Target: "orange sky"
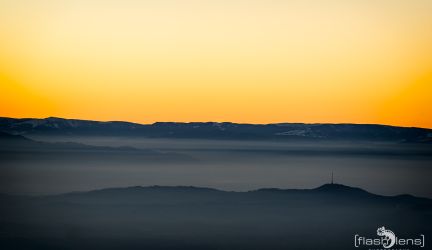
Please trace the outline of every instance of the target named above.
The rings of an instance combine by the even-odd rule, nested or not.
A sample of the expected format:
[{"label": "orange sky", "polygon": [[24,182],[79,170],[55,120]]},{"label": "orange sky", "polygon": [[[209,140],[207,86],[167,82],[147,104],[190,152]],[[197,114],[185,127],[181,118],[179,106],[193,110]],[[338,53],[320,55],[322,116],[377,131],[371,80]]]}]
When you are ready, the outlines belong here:
[{"label": "orange sky", "polygon": [[255,123],[294,122],[375,123],[432,128],[432,1],[376,0],[353,1],[341,0],[276,1],[260,0],[62,0],[0,0],[0,116],[17,117],[45,117],[49,116],[101,120],[125,120],[144,123],[159,121],[225,121]]}]

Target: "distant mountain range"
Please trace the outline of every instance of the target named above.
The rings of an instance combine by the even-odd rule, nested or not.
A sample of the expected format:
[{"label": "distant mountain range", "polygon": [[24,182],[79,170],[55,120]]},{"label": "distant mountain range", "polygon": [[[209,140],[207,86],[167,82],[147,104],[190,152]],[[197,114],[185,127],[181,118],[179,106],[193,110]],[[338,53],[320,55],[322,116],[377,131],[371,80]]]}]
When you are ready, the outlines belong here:
[{"label": "distant mountain range", "polygon": [[152,138],[180,138],[203,139],[254,140],[361,140],[405,142],[428,143],[432,142],[432,129],[400,127],[383,125],[365,124],[317,124],[287,123],[267,124],[263,125],[255,124],[241,124],[226,122],[221,123],[213,122],[194,122],[188,123],[166,122],[159,122],[152,124],[141,124],[119,121],[113,121],[107,122],[50,117],[43,119],[25,118],[21,119],[9,118],[0,118],[0,131],[11,134],[20,135],[93,136],[136,136]]}]

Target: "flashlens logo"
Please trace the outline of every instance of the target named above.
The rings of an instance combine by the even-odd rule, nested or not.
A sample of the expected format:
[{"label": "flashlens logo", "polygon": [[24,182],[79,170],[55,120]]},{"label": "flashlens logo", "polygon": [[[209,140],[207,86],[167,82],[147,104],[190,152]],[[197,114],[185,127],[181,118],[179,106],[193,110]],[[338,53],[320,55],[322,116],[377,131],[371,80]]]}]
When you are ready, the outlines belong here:
[{"label": "flashlens logo", "polygon": [[377,229],[377,235],[380,236],[384,236],[385,238],[383,241],[383,247],[386,248],[390,248],[395,245],[396,237],[394,233],[390,230],[386,230],[385,227],[381,227]]},{"label": "flashlens logo", "polygon": [[363,246],[369,247],[370,250],[372,246],[373,247],[382,247],[385,249],[389,249],[395,246],[396,248],[410,249],[407,247],[417,247],[424,248],[425,244],[425,237],[421,233],[419,238],[409,238],[405,239],[401,238],[397,238],[394,232],[382,226],[377,229],[377,235],[381,237],[377,238],[369,238],[361,236],[356,234],[354,238],[354,244],[356,248]]}]

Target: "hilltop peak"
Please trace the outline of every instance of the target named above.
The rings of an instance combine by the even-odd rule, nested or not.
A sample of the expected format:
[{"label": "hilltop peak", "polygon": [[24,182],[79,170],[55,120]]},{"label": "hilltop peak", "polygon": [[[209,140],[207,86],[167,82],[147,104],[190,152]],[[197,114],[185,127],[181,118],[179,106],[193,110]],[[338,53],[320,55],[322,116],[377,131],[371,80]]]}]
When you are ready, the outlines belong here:
[{"label": "hilltop peak", "polygon": [[317,188],[313,189],[314,191],[330,193],[345,194],[365,194],[372,195],[372,194],[360,188],[348,186],[347,185],[332,183],[327,183],[329,184],[325,184]]}]

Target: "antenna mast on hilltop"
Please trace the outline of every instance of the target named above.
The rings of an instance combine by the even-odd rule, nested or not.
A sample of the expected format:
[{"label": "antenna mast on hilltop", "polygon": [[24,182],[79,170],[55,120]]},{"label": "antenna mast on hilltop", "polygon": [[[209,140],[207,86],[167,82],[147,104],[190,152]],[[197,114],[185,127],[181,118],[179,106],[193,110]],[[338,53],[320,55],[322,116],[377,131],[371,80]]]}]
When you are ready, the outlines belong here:
[{"label": "antenna mast on hilltop", "polygon": [[331,184],[334,184],[334,177],[333,172],[332,170],[331,179]]}]

